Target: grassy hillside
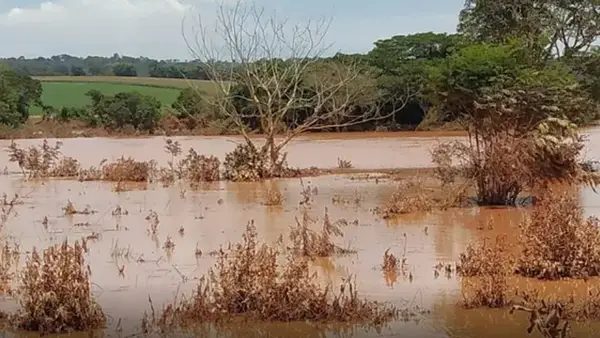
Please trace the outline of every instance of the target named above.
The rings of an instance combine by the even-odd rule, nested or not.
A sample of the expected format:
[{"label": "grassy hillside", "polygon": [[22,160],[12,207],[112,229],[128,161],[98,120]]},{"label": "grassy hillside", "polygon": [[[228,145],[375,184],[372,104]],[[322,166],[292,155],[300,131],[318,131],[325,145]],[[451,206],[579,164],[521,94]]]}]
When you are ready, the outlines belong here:
[{"label": "grassy hillside", "polygon": [[[48,77],[34,77],[42,82],[43,93],[42,98],[43,103],[57,108],[68,107],[83,107],[90,103],[90,99],[85,94],[90,90],[94,89],[108,95],[113,95],[120,92],[138,92],[145,95],[156,97],[165,106],[170,106],[176,99],[182,89],[191,86],[196,86],[208,95],[215,93],[214,88],[210,81],[178,79],[139,77],[92,76],[50,76]],[[41,109],[35,107],[31,113],[36,114],[41,113]]]}]

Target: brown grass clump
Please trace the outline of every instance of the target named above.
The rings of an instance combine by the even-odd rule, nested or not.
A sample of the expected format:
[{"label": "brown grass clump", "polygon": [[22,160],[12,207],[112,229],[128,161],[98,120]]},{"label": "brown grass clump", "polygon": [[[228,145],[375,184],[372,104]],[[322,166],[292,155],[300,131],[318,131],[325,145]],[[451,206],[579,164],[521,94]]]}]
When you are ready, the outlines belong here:
[{"label": "brown grass clump", "polygon": [[95,301],[91,293],[91,285],[84,261],[84,251],[78,242],[70,246],[66,241],[62,244],[45,249],[41,257],[35,249],[31,254],[21,275],[21,284],[18,290],[21,309],[15,317],[16,326],[25,330],[38,331],[43,334],[97,329],[103,327],[105,323],[105,317],[103,311]]},{"label": "brown grass clump", "polygon": [[132,182],[146,182],[150,181],[155,166],[153,162],[145,162],[135,161],[134,159],[121,157],[121,158],[114,162],[106,164],[102,167],[102,179],[108,181],[119,182],[123,181]]},{"label": "brown grass clump", "polygon": [[600,224],[597,218],[583,219],[582,209],[575,197],[567,193],[557,194],[548,193],[536,206],[530,218],[520,225],[520,238],[523,246],[523,250],[518,263],[518,272],[524,276],[545,279],[558,279],[568,277],[582,278],[600,275]]},{"label": "brown grass clump", "polygon": [[273,189],[268,189],[264,198],[263,204],[266,206],[278,206],[282,205],[284,199],[283,196],[280,191]]},{"label": "brown grass clump", "polygon": [[279,264],[279,252],[273,248],[259,242],[254,224],[249,223],[243,236],[243,240],[226,251],[221,251],[216,264],[207,277],[202,279],[196,291],[190,299],[185,299],[178,303],[167,306],[159,316],[146,319],[145,323],[151,323],[164,329],[176,326],[189,326],[197,323],[230,320],[241,317],[252,320],[279,321],[289,322],[295,321],[343,322],[381,324],[398,316],[398,311],[393,307],[359,298],[355,283],[350,279],[344,281],[337,293],[328,287],[322,287],[317,281],[315,275],[310,273],[307,260],[294,255],[283,264]]},{"label": "brown grass clump", "polygon": [[503,243],[503,239],[499,237],[494,245],[489,244],[487,240],[480,245],[469,245],[466,250],[460,257],[460,264],[458,270],[462,278],[462,292],[465,306],[469,308],[480,307],[484,306],[494,308],[502,307],[507,305],[509,301],[509,290],[508,279],[514,272],[513,264],[511,257]]},{"label": "brown grass clump", "polygon": [[343,233],[341,227],[347,225],[347,221],[342,219],[332,223],[329,218],[327,210],[326,209],[322,227],[320,232],[311,229],[315,221],[309,217],[307,212],[304,213],[301,221],[296,218],[296,226],[291,229],[289,237],[292,243],[292,250],[297,254],[308,257],[328,257],[337,254],[343,254],[352,253],[352,250],[342,248],[336,245],[333,241],[333,237],[343,237]]}]

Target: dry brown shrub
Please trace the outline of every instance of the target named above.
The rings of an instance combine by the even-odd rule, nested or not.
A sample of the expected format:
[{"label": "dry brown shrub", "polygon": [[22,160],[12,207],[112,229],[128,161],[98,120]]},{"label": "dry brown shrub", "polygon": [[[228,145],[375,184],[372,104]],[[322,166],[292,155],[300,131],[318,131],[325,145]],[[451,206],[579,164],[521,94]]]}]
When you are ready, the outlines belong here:
[{"label": "dry brown shrub", "polygon": [[31,178],[48,177],[50,171],[59,157],[62,144],[58,142],[53,146],[50,145],[47,140],[43,140],[42,145],[38,146],[32,146],[26,149],[19,148],[13,140],[7,150],[10,162],[16,162],[22,170],[23,174]]},{"label": "dry brown shrub", "polygon": [[487,307],[496,308],[506,306],[509,302],[509,288],[508,279],[514,272],[514,265],[511,256],[506,247],[504,238],[498,237],[495,244],[491,245],[488,240],[479,245],[469,245],[466,250],[460,257],[460,263],[457,269],[462,277],[461,284],[464,306],[470,308],[486,306]]},{"label": "dry brown shrub", "polygon": [[78,177],[80,170],[80,166],[79,162],[75,159],[71,157],[64,157],[53,167],[51,169],[49,173],[49,177]]},{"label": "dry brown shrub", "polygon": [[188,180],[189,182],[194,183],[218,181],[220,178],[220,170],[219,172],[220,163],[219,159],[214,156],[199,155],[195,150],[190,148],[188,154],[179,164],[180,171],[179,176]]},{"label": "dry brown shrub", "polygon": [[206,278],[202,278],[195,293],[190,298],[167,306],[160,315],[145,319],[143,326],[147,328],[153,324],[163,329],[181,326],[190,326],[198,323],[230,320],[241,317],[252,320],[279,321],[305,321],[367,323],[378,325],[395,318],[398,314],[398,310],[385,304],[361,299],[358,295],[355,282],[350,279],[343,281],[338,292],[334,292],[330,287],[323,287],[318,283],[314,274],[310,273],[307,259],[293,255],[283,265],[279,264],[279,252],[273,248],[259,242],[254,224],[248,223],[242,241],[226,251],[221,251],[218,256],[218,262]]},{"label": "dry brown shrub", "polygon": [[132,158],[126,158],[122,157],[114,162],[108,163],[102,166],[102,180],[117,182],[127,181],[130,182],[148,182],[151,178],[155,167],[154,162],[150,161],[151,162],[136,161]]},{"label": "dry brown shrub", "polygon": [[355,252],[338,246],[333,242],[333,237],[343,237],[343,233],[340,227],[348,225],[347,220],[341,219],[333,223],[330,220],[326,208],[321,231],[319,232],[310,228],[316,223],[314,219],[311,219],[305,210],[301,221],[296,218],[296,225],[292,227],[289,236],[292,246],[292,250],[297,254],[307,257],[328,257],[337,254],[345,254]]},{"label": "dry brown shrub", "polygon": [[282,205],[284,199],[283,196],[279,190],[273,189],[268,189],[264,198],[263,204],[266,206],[278,206]]},{"label": "dry brown shrub", "polygon": [[78,176],[79,181],[97,181],[102,180],[102,174],[103,176],[102,168],[107,161],[106,159],[101,160],[101,161],[98,166],[92,166],[87,169],[81,169]]},{"label": "dry brown shrub", "polygon": [[577,200],[572,194],[564,193],[554,194],[549,192],[537,203],[530,218],[520,225],[520,238],[523,248],[518,264],[518,272],[524,276],[545,279],[556,279],[568,277],[584,278],[590,276],[598,276],[600,272],[600,224],[597,218],[590,218],[584,221],[582,209]]},{"label": "dry brown shrub", "polygon": [[43,251],[42,258],[36,250],[32,252],[21,275],[21,284],[18,289],[19,301],[21,308],[14,319],[17,326],[25,330],[38,331],[43,334],[90,330],[103,327],[105,323],[105,317],[103,311],[95,301],[91,293],[91,285],[88,272],[84,260],[84,250],[77,241],[74,245],[69,245],[66,241],[62,244],[51,247]]}]

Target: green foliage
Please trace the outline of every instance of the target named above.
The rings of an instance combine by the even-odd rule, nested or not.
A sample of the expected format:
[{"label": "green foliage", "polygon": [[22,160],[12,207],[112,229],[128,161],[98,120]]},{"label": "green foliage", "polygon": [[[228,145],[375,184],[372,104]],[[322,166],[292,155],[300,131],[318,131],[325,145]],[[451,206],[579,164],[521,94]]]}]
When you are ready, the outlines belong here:
[{"label": "green foliage", "polygon": [[117,76],[122,76],[133,77],[137,76],[137,72],[135,67],[131,64],[121,63],[114,65],[112,69],[114,75]]},{"label": "green foliage", "polygon": [[534,57],[563,56],[571,56],[590,47],[597,39],[600,34],[600,6],[597,0],[467,0],[460,16],[459,32],[476,41],[485,41],[495,43],[505,43],[517,38],[525,43]]},{"label": "green foliage", "polygon": [[184,122],[189,129],[193,129],[198,126],[202,127],[206,127],[213,121],[214,121],[220,118],[215,115],[214,110],[209,108],[207,103],[203,97],[203,93],[194,88],[185,88],[179,95],[176,101],[171,105],[175,112],[174,114],[177,119]]},{"label": "green foliage", "polygon": [[70,73],[70,75],[75,76],[83,76],[87,75],[85,71],[82,67],[76,66],[71,66]]},{"label": "green foliage", "polygon": [[22,75],[10,70],[4,70],[0,69],[0,124],[16,127],[23,123],[28,119],[30,106],[35,105],[40,105],[40,99],[42,91],[40,82],[25,75]]},{"label": "green foliage", "polygon": [[147,96],[137,93],[119,93],[114,96],[106,96],[99,92],[93,90],[87,93],[93,102],[90,108],[91,122],[98,124],[110,129],[117,129],[129,126],[139,130],[153,131],[160,117],[160,113],[161,103],[153,97]]}]

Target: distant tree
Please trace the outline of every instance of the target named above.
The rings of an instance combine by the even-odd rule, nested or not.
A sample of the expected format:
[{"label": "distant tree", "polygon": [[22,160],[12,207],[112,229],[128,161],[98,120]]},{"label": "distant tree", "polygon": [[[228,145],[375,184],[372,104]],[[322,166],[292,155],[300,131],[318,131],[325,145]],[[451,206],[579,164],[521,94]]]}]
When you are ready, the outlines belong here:
[{"label": "distant tree", "polygon": [[120,76],[133,77],[137,76],[137,72],[135,66],[131,64],[119,63],[113,66],[113,74],[116,76]]},{"label": "distant tree", "polygon": [[71,75],[74,76],[85,76],[86,74],[86,73],[82,67],[74,66],[72,66],[70,72]]}]

